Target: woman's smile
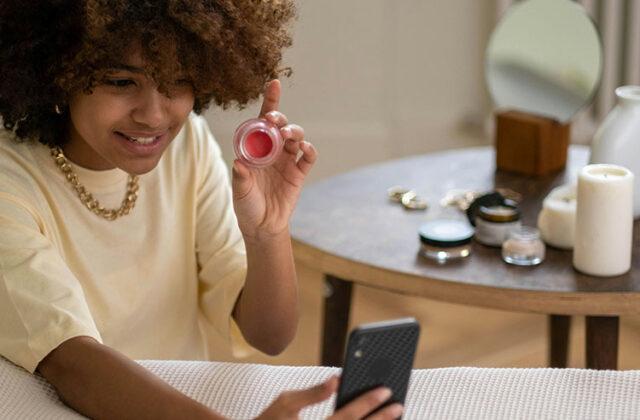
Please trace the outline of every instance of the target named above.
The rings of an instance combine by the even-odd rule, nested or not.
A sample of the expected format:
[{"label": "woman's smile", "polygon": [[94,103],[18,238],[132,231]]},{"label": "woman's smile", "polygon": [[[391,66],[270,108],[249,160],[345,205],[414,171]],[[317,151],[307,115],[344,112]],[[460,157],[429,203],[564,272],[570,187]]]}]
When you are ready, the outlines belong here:
[{"label": "woman's smile", "polygon": [[116,131],[115,133],[117,138],[124,148],[134,154],[141,157],[155,154],[160,150],[164,150],[165,142],[167,146],[169,142],[165,141],[168,137],[168,133],[167,131],[157,134],[150,134],[138,135],[126,134]]}]

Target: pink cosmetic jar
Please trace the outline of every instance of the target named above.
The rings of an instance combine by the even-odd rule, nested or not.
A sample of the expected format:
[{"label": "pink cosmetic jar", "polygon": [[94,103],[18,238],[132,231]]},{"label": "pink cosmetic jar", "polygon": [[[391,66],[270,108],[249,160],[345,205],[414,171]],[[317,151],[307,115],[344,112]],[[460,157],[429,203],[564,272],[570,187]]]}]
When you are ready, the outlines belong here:
[{"label": "pink cosmetic jar", "polygon": [[283,148],[283,139],[279,129],[276,125],[265,119],[259,118],[247,120],[238,127],[235,132],[233,142],[234,150],[236,155],[245,165],[256,168],[262,168],[272,165],[277,160],[281,153]]}]

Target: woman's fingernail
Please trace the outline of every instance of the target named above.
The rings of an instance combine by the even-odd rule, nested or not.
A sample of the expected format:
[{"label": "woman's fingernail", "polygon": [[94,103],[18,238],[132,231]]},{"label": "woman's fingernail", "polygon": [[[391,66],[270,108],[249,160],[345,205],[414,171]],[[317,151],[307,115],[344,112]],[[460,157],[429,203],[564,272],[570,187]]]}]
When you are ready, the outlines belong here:
[{"label": "woman's fingernail", "polygon": [[293,135],[292,131],[290,127],[286,127],[282,129],[283,135],[287,137],[288,138],[292,136]]},{"label": "woman's fingernail", "polygon": [[380,391],[379,396],[379,397],[381,401],[385,401],[389,399],[391,397],[392,393],[392,391],[388,388],[384,388]]},{"label": "woman's fingernail", "polygon": [[399,404],[395,404],[390,407],[390,414],[395,418],[396,418],[401,416],[403,411],[403,406]]}]

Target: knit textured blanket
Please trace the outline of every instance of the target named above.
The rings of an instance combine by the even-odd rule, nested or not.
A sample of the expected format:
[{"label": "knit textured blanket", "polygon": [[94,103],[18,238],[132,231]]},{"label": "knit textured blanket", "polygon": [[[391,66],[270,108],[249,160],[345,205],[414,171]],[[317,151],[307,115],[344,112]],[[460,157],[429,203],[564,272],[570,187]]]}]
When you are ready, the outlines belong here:
[{"label": "knit textured blanket", "polygon": [[[640,371],[598,371],[578,369],[563,369],[479,368],[460,367],[452,368],[413,370],[403,417],[409,419],[640,419]],[[222,415],[234,419],[247,419],[256,417],[284,390],[305,388],[316,384],[340,372],[338,368],[316,367],[293,367],[230,363],[173,361],[139,361],[140,364],[182,392],[210,407]],[[85,418],[62,403],[51,385],[39,375],[32,375],[0,357],[0,419],[80,419]],[[335,394],[331,399],[303,410],[301,419],[325,419],[332,413],[335,401]]]}]

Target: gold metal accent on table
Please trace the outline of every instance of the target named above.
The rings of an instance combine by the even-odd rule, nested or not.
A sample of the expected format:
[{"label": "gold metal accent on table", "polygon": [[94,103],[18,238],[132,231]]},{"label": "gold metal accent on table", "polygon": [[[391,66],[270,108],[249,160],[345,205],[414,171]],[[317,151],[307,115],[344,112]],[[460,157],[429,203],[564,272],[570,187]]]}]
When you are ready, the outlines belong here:
[{"label": "gold metal accent on table", "polygon": [[410,210],[424,210],[428,208],[428,203],[420,198],[415,191],[399,186],[395,186],[388,189],[387,192],[388,197],[393,201],[401,203],[405,209]]},{"label": "gold metal accent on table", "polygon": [[[462,211],[466,211],[472,202],[477,198],[489,192],[487,191],[483,192],[479,191],[464,189],[454,189],[447,192],[445,196],[441,199],[440,204],[442,207],[453,206]],[[504,197],[512,200],[518,203],[522,202],[522,195],[514,190],[507,188],[496,188],[495,190]]]}]

